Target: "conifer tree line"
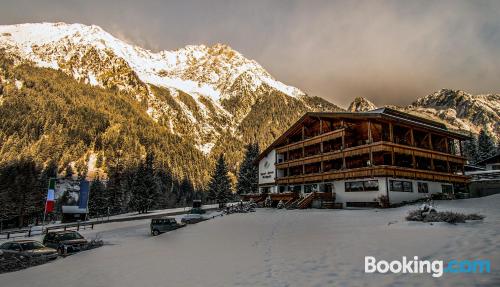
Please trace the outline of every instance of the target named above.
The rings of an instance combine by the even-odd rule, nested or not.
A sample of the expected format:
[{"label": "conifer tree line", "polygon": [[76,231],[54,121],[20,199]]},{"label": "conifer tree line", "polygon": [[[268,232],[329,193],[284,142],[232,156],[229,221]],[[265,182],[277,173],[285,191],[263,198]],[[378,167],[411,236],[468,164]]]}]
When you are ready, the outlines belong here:
[{"label": "conifer tree line", "polygon": [[21,227],[29,222],[40,221],[43,215],[49,178],[54,177],[57,172],[57,168],[52,162],[43,169],[31,158],[23,158],[0,165],[0,220],[4,221],[8,220],[17,219],[17,225]]},{"label": "conifer tree line", "polygon": [[240,166],[238,174],[238,178],[236,192],[241,195],[244,194],[258,193],[258,167],[255,162],[260,152],[258,143],[251,143],[246,146],[246,150],[243,161]]},{"label": "conifer tree line", "polygon": [[[174,178],[168,169],[156,165],[153,153],[148,153],[145,159],[140,162],[138,166],[126,168],[120,164],[111,168],[107,179],[102,179],[97,176],[91,182],[89,200],[89,216],[93,217],[111,215],[135,211],[142,213],[155,209],[176,207],[190,205],[193,199],[206,199],[206,193],[201,190],[195,190],[191,181],[186,177],[181,180]],[[0,221],[11,221],[15,218],[19,227],[34,223],[39,223],[43,217],[49,179],[58,177],[57,167],[53,162],[42,169],[32,158],[24,158],[0,164]],[[67,201],[68,193],[64,193],[57,199],[57,212],[61,213],[61,205]],[[71,172],[66,171],[66,177],[71,176]]]},{"label": "conifer tree line", "polygon": [[[207,191],[195,189],[189,178],[185,177],[181,180],[174,178],[169,170],[156,162],[153,152],[148,152],[146,157],[135,167],[126,167],[118,162],[110,168],[107,178],[103,179],[97,176],[91,181],[88,207],[90,217],[98,217],[135,211],[140,213],[144,213],[154,209],[177,207],[190,205],[194,199],[200,199],[206,203],[226,203],[235,199],[226,161],[222,153],[218,159],[216,165],[211,176]],[[27,158],[9,162],[0,166],[0,220],[9,220],[13,218],[18,218],[18,226],[23,226],[29,223],[39,222],[43,216],[49,178],[56,178],[58,172],[57,165],[53,162],[42,168],[31,158]],[[246,148],[245,157],[240,167],[236,188],[238,194],[257,193],[258,169],[254,163],[259,153],[258,144],[249,144]],[[58,203],[58,212],[62,203],[68,194],[63,194]],[[66,172],[66,177],[74,175],[69,168]]]},{"label": "conifer tree line", "polygon": [[500,140],[495,146],[495,141],[493,137],[486,128],[483,128],[477,137],[471,133],[471,140],[465,141],[463,145],[463,150],[464,154],[472,165],[490,157],[500,152]]},{"label": "conifer tree line", "polygon": [[203,199],[205,196],[202,190],[195,190],[191,181],[186,177],[180,181],[174,178],[171,173],[167,168],[159,166],[155,161],[154,153],[148,153],[145,159],[140,162],[135,168],[125,168],[120,165],[111,168],[108,178],[105,183],[98,177],[93,179],[90,186],[89,205],[89,216],[95,217],[118,214],[122,213],[135,211],[139,213],[145,213],[154,209],[161,209],[184,206],[190,205],[194,199]]}]

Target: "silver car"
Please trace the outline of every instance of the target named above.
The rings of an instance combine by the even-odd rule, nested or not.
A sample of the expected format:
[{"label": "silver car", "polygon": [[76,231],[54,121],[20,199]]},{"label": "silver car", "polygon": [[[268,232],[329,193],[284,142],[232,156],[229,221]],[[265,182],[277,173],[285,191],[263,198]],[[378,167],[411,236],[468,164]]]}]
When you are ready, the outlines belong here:
[{"label": "silver car", "polygon": [[0,246],[0,250],[2,250],[3,256],[15,256],[20,258],[24,257],[29,258],[44,258],[50,260],[56,259],[58,257],[58,253],[56,249],[50,248],[45,246],[41,243],[37,241],[33,240],[18,240],[4,243]]},{"label": "silver car", "polygon": [[205,219],[202,215],[198,214],[188,214],[183,217],[182,216],[181,222],[187,224],[194,224],[205,220]]}]

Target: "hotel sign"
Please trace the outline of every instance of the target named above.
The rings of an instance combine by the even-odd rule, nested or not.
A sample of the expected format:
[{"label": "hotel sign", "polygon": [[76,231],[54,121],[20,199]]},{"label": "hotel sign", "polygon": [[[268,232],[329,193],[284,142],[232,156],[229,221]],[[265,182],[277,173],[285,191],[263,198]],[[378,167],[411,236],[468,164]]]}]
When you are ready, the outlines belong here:
[{"label": "hotel sign", "polygon": [[[269,179],[274,177],[274,173],[275,173],[274,169],[270,170],[266,171],[268,172],[261,172],[260,174],[262,178]],[[267,159],[264,164],[264,168],[268,170],[271,165],[270,163]]]},{"label": "hotel sign", "polygon": [[275,176],[275,167],[274,163],[275,159],[275,155],[274,151],[273,151],[260,161],[259,166],[259,184],[265,184],[274,182]]}]

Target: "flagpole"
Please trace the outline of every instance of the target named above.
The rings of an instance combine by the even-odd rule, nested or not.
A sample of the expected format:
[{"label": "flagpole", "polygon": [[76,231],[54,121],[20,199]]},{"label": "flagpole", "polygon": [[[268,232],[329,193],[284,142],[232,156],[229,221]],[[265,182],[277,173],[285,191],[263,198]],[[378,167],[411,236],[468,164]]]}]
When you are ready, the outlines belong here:
[{"label": "flagpole", "polygon": [[50,187],[50,177],[49,179],[46,195],[46,199],[44,205],[44,210],[42,224],[41,232],[43,235],[43,229],[45,221],[46,212],[47,206],[48,190]]},{"label": "flagpole", "polygon": [[86,208],[85,221],[88,221],[88,217],[89,209],[88,205],[90,196],[90,182],[85,178],[84,180],[88,182],[88,190],[87,197]]},{"label": "flagpole", "polygon": [[[50,184],[52,179],[54,179],[54,184],[56,179],[54,178],[49,178],[49,181],[47,191],[46,199],[45,204],[43,217],[42,224],[41,232],[43,235],[43,229],[46,218],[47,208],[48,192],[48,191],[50,188]],[[54,187],[54,194],[55,192],[55,185]]]}]

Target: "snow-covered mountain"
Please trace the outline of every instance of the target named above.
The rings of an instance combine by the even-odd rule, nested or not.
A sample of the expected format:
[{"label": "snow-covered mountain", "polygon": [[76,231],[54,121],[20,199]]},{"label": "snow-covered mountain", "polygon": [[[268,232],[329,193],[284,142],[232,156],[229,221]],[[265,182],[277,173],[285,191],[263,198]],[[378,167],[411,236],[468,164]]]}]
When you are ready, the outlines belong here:
[{"label": "snow-covered mountain", "polygon": [[51,23],[37,23],[0,26],[0,48],[3,48],[20,63],[29,61],[40,67],[47,67],[60,70],[80,81],[105,88],[116,88],[130,92],[140,101],[147,105],[147,110],[152,118],[169,126],[173,133],[191,137],[199,149],[208,154],[221,136],[229,131],[235,135],[241,124],[251,112],[254,104],[265,96],[274,94],[278,97],[284,97],[285,101],[298,102],[308,111],[320,108],[339,109],[326,101],[307,96],[297,88],[283,84],[275,79],[256,61],[247,59],[243,55],[226,45],[218,44],[210,47],[203,45],[191,45],[175,51],[153,52],[127,43],[116,38],[99,27],[79,24]]},{"label": "snow-covered mountain", "polygon": [[[405,106],[399,106],[387,105],[389,107],[446,124],[448,128],[467,133],[478,134],[480,130],[486,128],[491,135],[498,141],[500,141],[500,94],[487,94],[473,95],[460,90],[442,89],[435,93],[419,98],[409,105]],[[363,97],[356,97],[351,103],[346,111],[354,112],[369,111],[377,108],[372,102]]]},{"label": "snow-covered mountain", "polygon": [[347,109],[347,111],[352,112],[359,112],[372,110],[378,108],[372,102],[367,99],[363,97],[356,97],[351,103]]},{"label": "snow-covered mountain", "polygon": [[[442,89],[435,93],[419,98],[409,105],[405,106],[401,106],[387,105],[389,107],[446,124],[448,128],[466,133],[478,134],[480,130],[486,128],[493,137],[500,141],[500,94],[487,94],[473,95],[460,90]],[[377,108],[372,102],[363,97],[356,97],[351,103],[346,111],[354,112],[369,111]]]},{"label": "snow-covered mountain", "polygon": [[[175,88],[184,92],[209,96],[215,100],[230,96],[230,88],[241,75],[248,75],[248,88],[254,91],[265,84],[290,96],[297,97],[305,94],[299,89],[286,85],[276,80],[255,61],[247,59],[226,45],[219,44],[209,47],[202,45],[193,45],[174,51],[161,51],[157,53],[129,44],[112,36],[101,28],[95,25],[89,26],[78,24],[52,23],[38,23],[4,26],[0,26],[1,42],[3,46],[9,48],[23,58],[31,60],[39,66],[65,70],[71,72],[75,78],[85,80],[92,84],[106,85],[106,78],[102,71],[106,66],[100,67],[95,63],[88,62],[90,56],[97,60],[123,60],[137,75],[140,80],[146,83],[162,87]],[[116,68],[123,64],[119,61],[110,63]]]},{"label": "snow-covered mountain", "polygon": [[500,140],[500,94],[495,94],[473,95],[460,90],[443,89],[434,93],[418,99],[410,105],[398,109],[420,116],[443,122],[450,128],[466,132],[470,132],[477,134],[481,129],[486,128],[497,140]]},{"label": "snow-covered mountain", "polygon": [[[116,38],[99,27],[79,24],[51,23],[38,23],[0,26],[0,46],[18,63],[30,63],[40,67],[47,67],[60,70],[79,81],[107,89],[116,89],[127,92],[140,102],[153,120],[169,128],[172,133],[188,139],[198,149],[209,156],[216,146],[217,152],[226,152],[236,141],[240,146],[256,140],[265,147],[306,111],[334,111],[343,109],[321,98],[309,96],[297,88],[283,84],[271,76],[262,66],[226,45],[218,44],[212,46],[198,45],[187,46],[178,50],[154,52],[132,45]],[[395,108],[446,123],[450,128],[476,133],[485,126],[496,138],[500,140],[500,94],[472,95],[462,91],[442,90],[417,100],[412,105]],[[365,111],[375,109],[375,105],[366,98],[356,97],[348,108],[349,111]]]}]

